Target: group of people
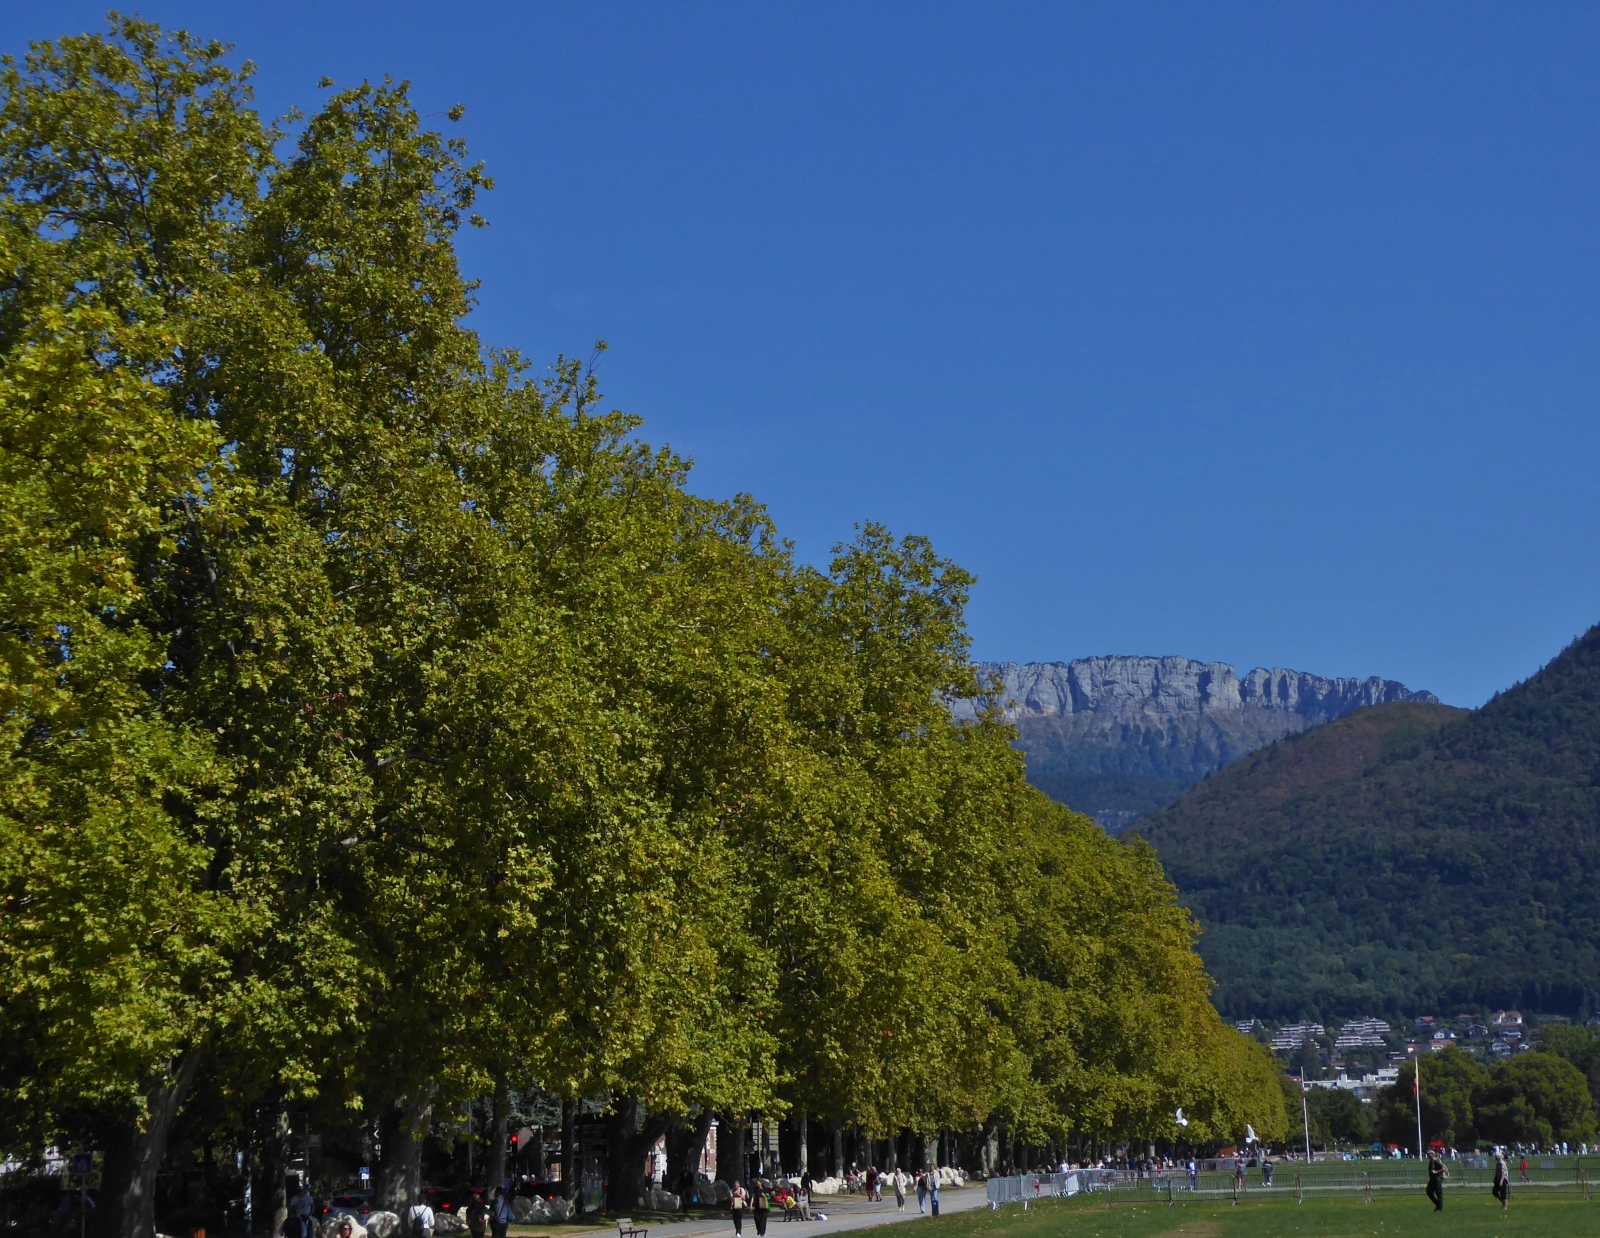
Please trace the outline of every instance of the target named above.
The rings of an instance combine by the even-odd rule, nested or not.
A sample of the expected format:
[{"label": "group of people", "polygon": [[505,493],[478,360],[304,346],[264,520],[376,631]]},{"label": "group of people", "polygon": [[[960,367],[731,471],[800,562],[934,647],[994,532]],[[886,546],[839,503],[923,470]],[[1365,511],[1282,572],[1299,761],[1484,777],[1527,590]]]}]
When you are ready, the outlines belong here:
[{"label": "group of people", "polygon": [[[776,1186],[757,1176],[748,1186],[735,1182],[730,1189],[730,1210],[736,1234],[742,1235],[745,1213],[752,1218],[758,1238],[764,1238],[770,1214],[775,1203],[781,1211],[794,1210],[801,1220],[811,1220],[815,1181],[809,1171],[801,1176],[797,1192],[781,1181]],[[853,1166],[845,1178],[847,1190],[853,1193],[864,1193],[870,1201],[881,1202],[886,1184],[893,1192],[898,1212],[905,1212],[908,1189],[914,1189],[920,1213],[939,1214],[939,1185],[937,1172],[920,1171],[913,1177],[898,1169],[883,1174],[871,1166],[859,1174]]]}]

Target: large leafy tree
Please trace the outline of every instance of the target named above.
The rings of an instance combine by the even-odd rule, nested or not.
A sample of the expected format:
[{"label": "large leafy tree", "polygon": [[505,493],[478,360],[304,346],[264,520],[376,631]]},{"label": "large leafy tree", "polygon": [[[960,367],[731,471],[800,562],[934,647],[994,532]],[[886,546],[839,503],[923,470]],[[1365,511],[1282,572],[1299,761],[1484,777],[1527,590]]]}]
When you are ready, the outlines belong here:
[{"label": "large leafy tree", "polygon": [[41,1143],[106,1128],[112,1229],[145,1234],[167,1129],[198,1078],[214,1115],[311,1099],[380,1123],[388,1203],[415,1192],[430,1112],[511,1082],[613,1098],[614,1203],[631,1204],[631,1162],[666,1124],[698,1111],[814,1113],[879,1134],[971,1124],[997,1112],[1023,1130],[1104,1138],[1161,1132],[1179,1102],[1220,1138],[1274,1129],[1270,1069],[1210,1011],[1188,924],[1147,849],[1116,843],[1028,791],[1010,733],[993,715],[955,725],[946,700],[974,693],[962,616],[971,578],[919,540],[868,526],[822,571],[794,565],[758,505],[689,495],[685,462],[638,442],[636,419],[603,413],[586,367],[564,361],[537,383],[517,355],[488,353],[464,323],[473,301],[452,243],[489,181],[462,146],[424,128],[400,83],[335,92],[288,145],[250,109],[247,73],[226,67],[223,48],[119,18],[110,34],[44,43],[0,82],[0,647],[5,664],[0,830],[0,1084],[5,1136]]}]

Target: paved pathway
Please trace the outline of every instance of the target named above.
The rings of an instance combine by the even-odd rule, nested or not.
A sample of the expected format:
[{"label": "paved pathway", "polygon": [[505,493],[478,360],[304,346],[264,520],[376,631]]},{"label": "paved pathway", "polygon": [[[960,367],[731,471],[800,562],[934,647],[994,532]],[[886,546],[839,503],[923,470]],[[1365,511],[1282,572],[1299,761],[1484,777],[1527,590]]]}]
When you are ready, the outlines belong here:
[{"label": "paved pathway", "polygon": [[[905,1213],[898,1213],[891,1193],[883,1203],[869,1202],[851,1195],[816,1196],[814,1210],[826,1214],[827,1221],[784,1222],[776,1212],[768,1226],[768,1238],[805,1238],[921,1219],[914,1193],[908,1193]],[[732,1238],[734,1230],[731,1218],[726,1211],[717,1214],[691,1213],[685,1219],[664,1223],[652,1220],[649,1225],[652,1234],[665,1238]],[[940,1188],[941,1214],[965,1211],[984,1206],[988,1198],[982,1185],[963,1188]],[[525,1233],[543,1233],[579,1236],[576,1231],[564,1226],[559,1228],[539,1227],[524,1229]],[[743,1238],[755,1238],[754,1224],[746,1215]],[[615,1226],[587,1232],[615,1234]]]}]

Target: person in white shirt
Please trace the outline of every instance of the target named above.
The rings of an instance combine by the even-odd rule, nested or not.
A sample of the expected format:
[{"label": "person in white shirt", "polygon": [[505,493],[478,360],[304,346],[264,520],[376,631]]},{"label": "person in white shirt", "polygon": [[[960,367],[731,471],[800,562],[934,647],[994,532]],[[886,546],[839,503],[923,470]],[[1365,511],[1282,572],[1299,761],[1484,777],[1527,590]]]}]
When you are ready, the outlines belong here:
[{"label": "person in white shirt", "polygon": [[403,1238],[432,1238],[435,1224],[435,1214],[425,1201],[419,1198],[407,1211],[406,1220],[406,1233]]}]

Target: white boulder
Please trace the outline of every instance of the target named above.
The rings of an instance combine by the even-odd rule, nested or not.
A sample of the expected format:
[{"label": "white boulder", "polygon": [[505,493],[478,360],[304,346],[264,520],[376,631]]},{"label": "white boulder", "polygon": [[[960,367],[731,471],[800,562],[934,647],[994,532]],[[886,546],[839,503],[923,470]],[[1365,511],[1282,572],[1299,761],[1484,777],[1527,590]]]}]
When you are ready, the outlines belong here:
[{"label": "white boulder", "polygon": [[366,1229],[371,1238],[395,1238],[400,1229],[400,1219],[397,1214],[387,1211],[375,1211],[368,1214],[365,1223]]},{"label": "white boulder", "polygon": [[644,1194],[644,1206],[652,1211],[675,1212],[679,1210],[680,1202],[678,1195],[660,1188],[651,1187]]},{"label": "white boulder", "polygon": [[461,1234],[467,1232],[468,1226],[464,1216],[441,1210],[435,1216],[434,1234],[439,1236]]}]

